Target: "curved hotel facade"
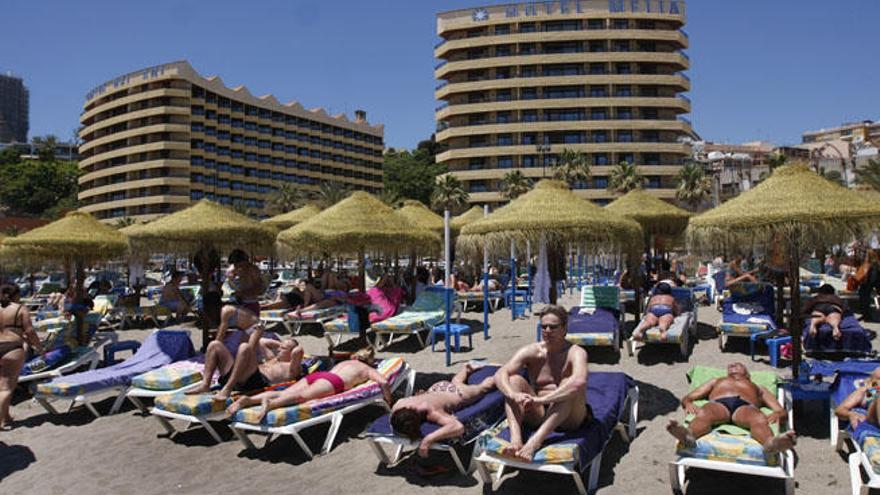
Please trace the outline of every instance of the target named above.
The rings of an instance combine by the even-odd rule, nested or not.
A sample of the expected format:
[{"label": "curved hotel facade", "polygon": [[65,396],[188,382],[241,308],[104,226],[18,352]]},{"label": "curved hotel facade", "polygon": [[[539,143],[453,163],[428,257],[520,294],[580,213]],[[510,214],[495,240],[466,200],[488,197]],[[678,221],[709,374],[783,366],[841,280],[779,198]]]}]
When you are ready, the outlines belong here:
[{"label": "curved hotel facade", "polygon": [[227,88],[218,77],[202,78],[187,62],[178,61],[130,73],[100,85],[88,94],[80,120],[80,208],[105,221],[125,217],[146,220],[181,209],[203,197],[228,205],[240,204],[262,215],[267,196],[285,182],[305,191],[316,191],[320,182],[337,182],[349,188],[377,192],[382,188],[383,126],[367,124],[365,112],[358,111],[353,122],[343,115],[331,116],[322,109],[307,110],[297,103],[280,104],[271,94],[255,98],[245,87]]},{"label": "curved hotel facade", "polygon": [[592,180],[574,187],[580,195],[604,204],[615,196],[606,189],[611,166],[624,161],[637,163],[648,180],[646,189],[665,199],[674,198],[675,175],[691,151],[681,138],[693,135],[690,122],[681,115],[691,112],[690,100],[681,93],[689,91],[687,46],[684,2],[672,0],[574,0],[489,6],[439,13],[436,30],[443,41],[435,47],[437,89],[434,97],[442,102],[436,111],[437,141],[449,146],[436,159],[463,181],[473,203],[502,202],[498,189],[502,176],[516,168],[532,179],[553,175],[551,166],[559,152],[566,148],[587,153],[592,165]]}]

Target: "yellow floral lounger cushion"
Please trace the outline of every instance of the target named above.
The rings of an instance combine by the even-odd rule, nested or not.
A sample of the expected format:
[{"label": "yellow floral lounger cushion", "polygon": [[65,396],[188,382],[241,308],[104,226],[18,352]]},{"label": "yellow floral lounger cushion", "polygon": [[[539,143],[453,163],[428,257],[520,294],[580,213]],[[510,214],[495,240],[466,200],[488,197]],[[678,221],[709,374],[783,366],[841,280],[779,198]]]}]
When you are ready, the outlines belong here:
[{"label": "yellow floral lounger cushion", "polygon": [[866,436],[862,442],[861,447],[871,464],[875,473],[880,474],[880,437],[872,436]]},{"label": "yellow floral lounger cushion", "polygon": [[645,332],[645,341],[651,343],[680,344],[682,340],[683,333],[687,330],[690,314],[681,314],[675,318],[673,323],[670,327],[665,338],[661,338],[661,333],[658,327],[651,328]]},{"label": "yellow floral lounger cushion", "polygon": [[[279,427],[299,422],[341,409],[352,404],[381,396],[382,392],[378,384],[373,381],[369,381],[342,393],[289,407],[276,409],[269,412],[261,424],[257,421],[259,414],[259,407],[247,408],[237,412],[234,417],[235,421],[253,424],[258,424]],[[377,371],[390,382],[394,381],[405,365],[405,361],[401,358],[391,358],[381,361],[377,367]]]},{"label": "yellow floral lounger cushion", "polygon": [[190,360],[170,364],[170,365],[145,373],[136,377],[132,381],[132,386],[138,388],[155,391],[172,391],[192,384],[201,381],[203,376],[204,363],[196,360]]},{"label": "yellow floral lounger cushion", "polygon": [[586,346],[614,346],[614,333],[597,333],[579,332],[577,333],[571,333],[566,335],[566,341],[577,345]]},{"label": "yellow floral lounger cushion", "polygon": [[[546,445],[535,453],[532,462],[536,464],[551,464],[564,465],[568,467],[574,466],[578,459],[579,446],[573,442],[571,443],[553,443]],[[479,438],[480,446],[483,450],[499,455],[503,455],[504,451],[510,444],[507,440],[501,437],[500,433],[507,429],[508,421],[504,420],[497,426],[484,432]]]}]

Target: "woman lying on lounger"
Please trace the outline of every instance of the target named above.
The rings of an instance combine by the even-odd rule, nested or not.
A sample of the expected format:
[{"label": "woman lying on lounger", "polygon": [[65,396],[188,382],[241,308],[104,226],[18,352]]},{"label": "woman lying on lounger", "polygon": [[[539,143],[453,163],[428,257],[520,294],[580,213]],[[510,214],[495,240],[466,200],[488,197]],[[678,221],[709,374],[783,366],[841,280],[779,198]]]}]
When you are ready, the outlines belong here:
[{"label": "woman lying on lounger", "polygon": [[260,423],[269,411],[343,393],[369,380],[376,382],[381,388],[386,401],[390,408],[391,402],[391,392],[388,382],[374,367],[374,352],[370,349],[362,349],[353,355],[351,359],[341,362],[328,372],[320,371],[310,373],[285,390],[264,392],[253,396],[242,396],[226,409],[230,416],[234,414],[241,409],[257,405],[262,405],[258,421]]},{"label": "woman lying on lounger", "polygon": [[[460,437],[465,431],[464,426],[452,413],[474,403],[494,388],[494,378],[491,374],[478,384],[470,386],[467,382],[468,375],[480,368],[467,364],[449,381],[442,381],[435,383],[426,391],[422,391],[414,396],[398,400],[393,406],[390,420],[394,431],[414,441],[421,439],[418,449],[419,456],[427,458],[431,445],[443,440]],[[422,438],[421,425],[428,420],[440,426],[440,428]]]},{"label": "woman lying on lounger", "polygon": [[672,293],[672,289],[670,285],[666,283],[659,283],[656,287],[654,295],[649,300],[645,316],[641,323],[636,328],[632,336],[633,340],[640,341],[644,338],[644,334],[647,330],[655,327],[659,327],[661,340],[665,338],[670,327],[674,321],[675,317],[680,314],[680,310]]},{"label": "woman lying on lounger", "polygon": [[832,327],[832,335],[835,340],[839,340],[842,336],[840,329],[840,324],[847,307],[846,303],[835,294],[835,290],[830,284],[823,284],[817,291],[816,296],[806,303],[803,310],[804,316],[810,318],[809,336],[816,336],[820,324],[827,323]]},{"label": "woman lying on lounger", "polygon": [[295,313],[298,318],[304,312],[325,309],[345,303],[345,299],[347,295],[345,292],[336,290],[325,292],[316,288],[313,281],[301,279],[296,283],[302,297],[302,307],[296,308]]},{"label": "woman lying on lounger", "polygon": [[[880,367],[877,367],[865,381],[865,384],[852,392],[834,411],[838,418],[844,421],[848,421],[854,430],[861,422],[867,421],[876,426],[880,425],[880,418],[878,418],[878,406],[876,402],[877,397],[880,396]],[[856,410],[856,408],[862,408],[866,411],[867,416]]]}]

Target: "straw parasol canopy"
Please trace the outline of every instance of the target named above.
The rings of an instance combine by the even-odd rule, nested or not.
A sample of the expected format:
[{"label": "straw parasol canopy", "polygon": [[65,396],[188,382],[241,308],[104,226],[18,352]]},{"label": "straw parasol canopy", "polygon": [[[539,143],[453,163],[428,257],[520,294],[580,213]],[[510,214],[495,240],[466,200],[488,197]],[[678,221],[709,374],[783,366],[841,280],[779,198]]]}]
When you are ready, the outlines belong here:
[{"label": "straw parasol canopy", "polygon": [[406,200],[401,208],[397,210],[399,214],[407,218],[409,221],[423,229],[438,233],[442,233],[444,228],[444,219],[417,200]]},{"label": "straw parasol canopy", "polygon": [[687,226],[690,213],[656,197],[649,193],[640,189],[631,191],[607,205],[605,209],[626,217],[638,222],[646,235],[657,235],[674,236],[682,234]]},{"label": "straw parasol canopy", "polygon": [[692,247],[715,253],[725,249],[745,251],[756,245],[766,245],[781,237],[790,241],[802,250],[810,250],[834,244],[844,243],[863,236],[880,224],[880,203],[871,199],[870,195],[850,190],[833,183],[816,174],[804,165],[797,164],[777,168],[771,176],[754,188],[741,194],[718,207],[692,218],[687,231],[687,241]]},{"label": "straw parasol canopy", "polygon": [[5,257],[25,262],[38,263],[55,260],[68,263],[77,262],[84,264],[99,260],[111,258],[124,254],[127,248],[126,236],[110,226],[100,222],[87,213],[74,211],[58,220],[15,237],[9,237],[1,240]]},{"label": "straw parasol canopy", "polygon": [[794,376],[798,377],[801,352],[800,340],[802,327],[799,284],[799,261],[806,252],[863,237],[880,224],[880,202],[873,201],[864,194],[844,188],[821,177],[802,164],[779,167],[770,177],[754,188],[709,211],[691,219],[687,232],[689,246],[714,254],[724,249],[744,251],[754,247],[778,247],[784,249],[788,259],[788,277],[792,286],[790,324],[794,354],[793,363]]},{"label": "straw parasol canopy", "polygon": [[313,204],[307,204],[307,205],[286,213],[282,214],[264,220],[260,223],[271,226],[279,230],[285,230],[306,220],[320,213],[321,209],[317,206]]},{"label": "straw parasol canopy", "polygon": [[252,251],[267,252],[271,251],[276,232],[270,227],[208,200],[202,200],[190,207],[142,225],[134,225],[121,229],[129,236],[132,252],[139,254],[161,252],[170,253],[191,254],[208,245],[221,251],[236,248],[245,247]]},{"label": "straw parasol canopy", "polygon": [[569,243],[595,249],[600,248],[619,248],[630,253],[640,242],[642,231],[636,222],[601,208],[594,204],[577,196],[561,181],[544,179],[530,191],[492,213],[487,217],[474,221],[463,228],[457,242],[458,247],[466,252],[474,254],[482,250],[485,242],[490,251],[502,252],[510,246],[511,240],[522,245],[526,241],[538,242],[542,237],[551,243],[562,245]]},{"label": "straw parasol canopy", "polygon": [[483,218],[484,218],[484,212],[482,207],[478,206],[474,206],[462,214],[451,219],[451,229],[455,232],[459,232],[463,227]]},{"label": "straw parasol canopy", "polygon": [[310,253],[360,254],[366,251],[378,251],[390,253],[413,248],[429,248],[438,244],[440,240],[437,234],[421,228],[371,194],[361,191],[356,191],[347,198],[307,220],[280,233],[277,238],[278,242],[292,252]]}]

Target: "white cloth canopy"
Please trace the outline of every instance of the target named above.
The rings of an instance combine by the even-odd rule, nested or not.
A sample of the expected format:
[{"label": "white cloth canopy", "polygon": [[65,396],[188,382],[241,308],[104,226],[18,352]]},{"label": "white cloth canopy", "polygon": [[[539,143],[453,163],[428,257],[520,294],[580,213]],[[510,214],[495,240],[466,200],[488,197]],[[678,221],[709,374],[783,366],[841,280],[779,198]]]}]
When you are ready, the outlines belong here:
[{"label": "white cloth canopy", "polygon": [[536,275],[534,282],[534,295],[533,293],[534,302],[545,304],[549,304],[550,300],[550,289],[552,282],[550,278],[548,262],[548,256],[546,242],[542,237],[539,244],[539,253],[538,255]]}]

